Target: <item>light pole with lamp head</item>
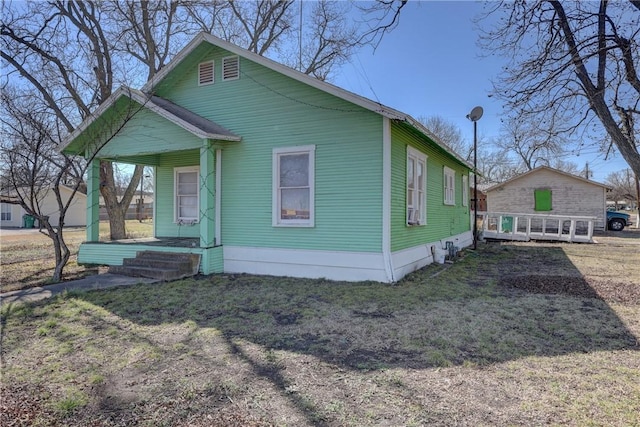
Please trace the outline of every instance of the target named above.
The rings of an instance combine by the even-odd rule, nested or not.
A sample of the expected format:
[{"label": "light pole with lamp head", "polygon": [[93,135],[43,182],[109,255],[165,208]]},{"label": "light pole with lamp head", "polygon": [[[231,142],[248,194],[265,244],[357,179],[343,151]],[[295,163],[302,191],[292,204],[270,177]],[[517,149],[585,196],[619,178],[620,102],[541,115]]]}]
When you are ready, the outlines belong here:
[{"label": "light pole with lamp head", "polygon": [[483,108],[477,105],[466,117],[473,122],[474,140],[474,148],[473,146],[474,156],[473,170],[474,176],[474,193],[473,204],[474,208],[473,229],[473,240],[474,250],[478,249],[477,248],[477,209],[478,205],[477,186],[477,121],[482,117],[483,113]]}]

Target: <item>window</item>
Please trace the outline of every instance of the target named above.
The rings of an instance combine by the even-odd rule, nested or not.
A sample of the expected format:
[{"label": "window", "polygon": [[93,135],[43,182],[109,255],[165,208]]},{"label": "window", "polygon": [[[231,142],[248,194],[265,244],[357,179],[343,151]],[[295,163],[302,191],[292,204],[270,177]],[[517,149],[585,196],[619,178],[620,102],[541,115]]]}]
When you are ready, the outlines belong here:
[{"label": "window", "polygon": [[239,78],[239,56],[232,56],[223,58],[222,69],[222,80],[225,81],[230,80],[234,80]]},{"label": "window", "polygon": [[182,168],[176,168],[174,180],[175,187],[174,191],[175,197],[175,222],[181,222],[186,221],[190,222],[199,221],[199,167],[184,167]]},{"label": "window", "polygon": [[214,83],[214,61],[204,62],[199,64],[198,71],[198,83],[200,86]]},{"label": "window", "polygon": [[0,220],[5,221],[11,221],[12,219],[11,205],[9,204],[4,203],[0,204]]},{"label": "window", "polygon": [[462,205],[466,207],[467,205],[468,207],[469,195],[469,186],[468,175],[463,175],[462,178]]},{"label": "window", "polygon": [[310,227],[314,226],[314,181],[315,145],[308,146],[277,148],[273,150],[273,226],[305,226]]},{"label": "window", "polygon": [[426,225],[426,162],[427,156],[411,147],[407,147],[407,192],[406,201],[407,205],[406,210],[407,225]]},{"label": "window", "polygon": [[534,192],[534,204],[535,202],[534,209],[536,211],[552,211],[552,193],[551,189],[535,189]]},{"label": "window", "polygon": [[455,172],[452,168],[444,167],[444,204],[449,205],[455,205]]}]

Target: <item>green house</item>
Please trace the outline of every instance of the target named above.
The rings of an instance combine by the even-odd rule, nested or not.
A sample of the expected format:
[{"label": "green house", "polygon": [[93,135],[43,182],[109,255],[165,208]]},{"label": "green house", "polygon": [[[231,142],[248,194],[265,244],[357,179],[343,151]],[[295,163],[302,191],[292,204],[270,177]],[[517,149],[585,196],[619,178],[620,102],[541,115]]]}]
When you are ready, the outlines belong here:
[{"label": "green house", "polygon": [[[470,166],[410,116],[309,76],[202,32],[140,90],[120,88],[66,139],[62,151],[92,159],[88,170],[87,241],[80,246],[78,262],[115,265],[152,246],[155,251],[198,254],[200,273],[247,273],[357,281],[393,282],[441,257],[448,242],[461,249],[472,243],[469,179]],[[98,242],[99,159],[155,167],[154,238],[147,241]]]}]

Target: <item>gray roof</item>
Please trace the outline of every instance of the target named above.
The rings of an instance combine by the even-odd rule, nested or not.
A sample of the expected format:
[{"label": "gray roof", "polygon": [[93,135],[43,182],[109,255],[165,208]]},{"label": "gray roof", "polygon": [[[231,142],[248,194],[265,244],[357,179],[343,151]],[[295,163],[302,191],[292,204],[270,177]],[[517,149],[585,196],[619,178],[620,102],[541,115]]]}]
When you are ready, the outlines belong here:
[{"label": "gray roof", "polygon": [[236,140],[240,141],[240,137],[234,134],[220,125],[202,117],[185,108],[178,105],[168,100],[152,94],[148,102],[153,104],[167,113],[172,116],[191,125],[199,130],[208,137],[212,139]]}]

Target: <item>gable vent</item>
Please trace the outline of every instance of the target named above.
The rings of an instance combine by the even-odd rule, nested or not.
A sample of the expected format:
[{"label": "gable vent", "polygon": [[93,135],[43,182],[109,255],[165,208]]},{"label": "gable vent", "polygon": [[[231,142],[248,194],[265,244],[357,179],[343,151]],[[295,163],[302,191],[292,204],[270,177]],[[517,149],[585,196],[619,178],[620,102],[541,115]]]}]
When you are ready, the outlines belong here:
[{"label": "gable vent", "polygon": [[231,57],[227,57],[223,58],[222,75],[222,81],[230,80],[234,80],[239,78],[239,56],[233,56]]},{"label": "gable vent", "polygon": [[198,73],[198,85],[205,85],[214,83],[214,61],[210,61],[208,62],[204,62],[199,64]]}]

